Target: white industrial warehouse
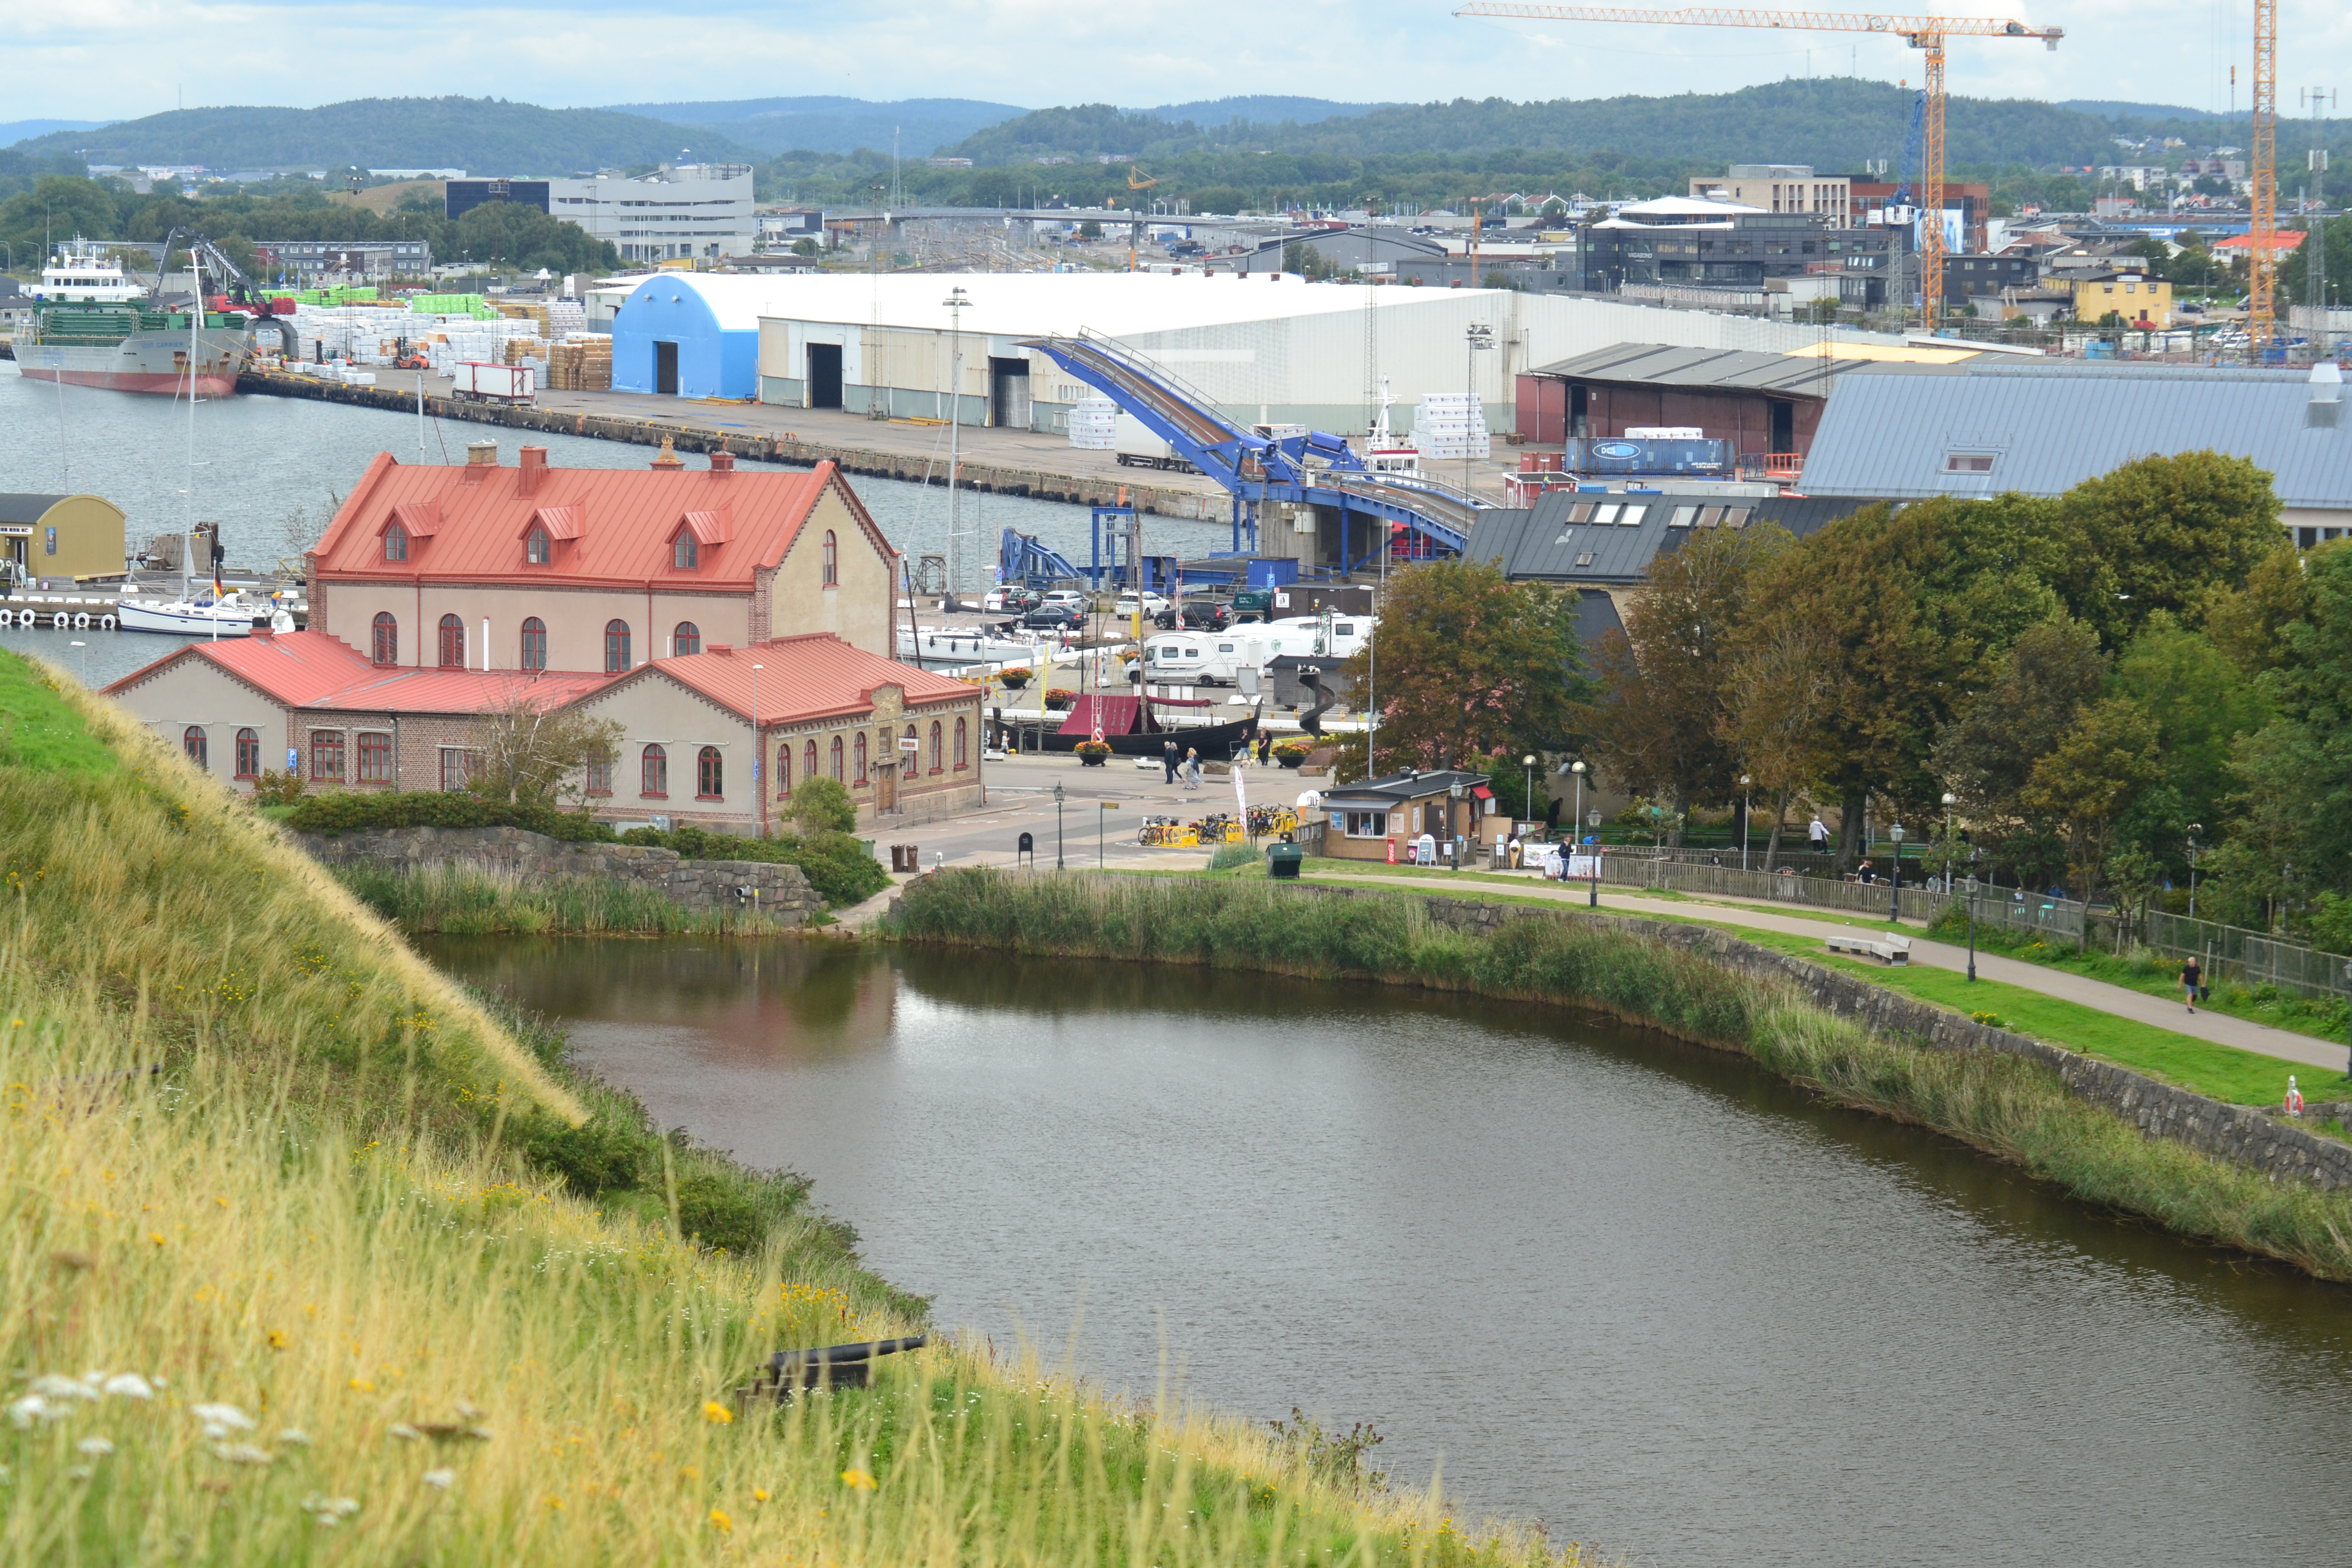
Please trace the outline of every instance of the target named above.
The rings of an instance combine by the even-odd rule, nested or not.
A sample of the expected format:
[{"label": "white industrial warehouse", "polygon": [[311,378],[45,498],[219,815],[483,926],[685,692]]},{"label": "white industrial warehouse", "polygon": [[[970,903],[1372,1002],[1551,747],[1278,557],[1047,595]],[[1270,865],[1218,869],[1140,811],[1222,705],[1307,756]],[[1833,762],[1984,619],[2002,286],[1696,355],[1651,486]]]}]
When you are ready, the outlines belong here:
[{"label": "white industrial warehouse", "polygon": [[[962,423],[1064,431],[1070,407],[1091,394],[1022,341],[1085,331],[1111,338],[1155,363],[1240,423],[1290,422],[1345,435],[1364,432],[1385,382],[1398,435],[1409,432],[1414,406],[1425,394],[1476,390],[1495,431],[1514,429],[1516,377],[1523,371],[1626,342],[1801,353],[1821,345],[1822,330],[1749,318],[1505,290],[1309,283],[1292,274],[802,274],[769,277],[673,272],[635,281],[613,315],[614,389],[884,414],[891,417],[949,417],[953,311],[946,301],[960,289],[961,373],[956,414]],[[1836,342],[1898,346],[1902,340],[1838,329]],[[1491,329],[1491,350],[1473,352],[1468,336],[1474,323]]]}]

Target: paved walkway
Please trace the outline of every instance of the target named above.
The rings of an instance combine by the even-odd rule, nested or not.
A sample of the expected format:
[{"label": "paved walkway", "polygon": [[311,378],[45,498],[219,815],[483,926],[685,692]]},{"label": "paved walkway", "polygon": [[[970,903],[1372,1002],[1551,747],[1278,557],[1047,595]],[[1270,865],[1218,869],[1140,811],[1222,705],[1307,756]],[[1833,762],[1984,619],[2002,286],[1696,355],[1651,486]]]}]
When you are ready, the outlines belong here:
[{"label": "paved walkway", "polygon": [[[2273,1058],[2340,1073],[2347,1066],[2347,1046],[2208,1011],[2189,1016],[2182,1004],[2101,981],[1979,951],[1976,959],[1979,975],[2147,1026]],[[1617,912],[1682,917],[1820,939],[1853,934],[1855,927],[1747,905],[1656,899],[1602,889],[1601,907]],[[1350,874],[1345,879],[1475,898],[1482,890],[1584,905],[1589,894],[1582,884],[1566,888],[1530,879],[1525,889],[1431,878]],[[1967,949],[1915,935],[1911,937],[1912,963],[1965,973]]]}]

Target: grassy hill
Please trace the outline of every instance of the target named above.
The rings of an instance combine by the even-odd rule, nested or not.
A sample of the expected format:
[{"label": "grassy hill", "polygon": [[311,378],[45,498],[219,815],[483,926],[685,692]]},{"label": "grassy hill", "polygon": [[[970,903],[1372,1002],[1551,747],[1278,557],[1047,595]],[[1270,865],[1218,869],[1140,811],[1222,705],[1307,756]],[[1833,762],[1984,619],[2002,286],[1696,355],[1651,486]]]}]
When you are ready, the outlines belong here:
[{"label": "grassy hill", "polygon": [[501,100],[454,98],[360,100],[312,109],[269,107],[205,108],[170,111],[89,131],[59,132],[22,143],[18,151],[33,153],[85,150],[92,163],[194,163],[218,170],[362,167],[461,167],[478,175],[564,174],[675,161],[685,144],[698,160],[754,162],[756,151],[714,132],[683,142],[676,126],[658,120],[604,110],[551,110]]},{"label": "grassy hill", "polygon": [[920,1327],[922,1308],[857,1265],[846,1229],[809,1210],[804,1185],[664,1138],[634,1103],[568,1071],[558,1038],[526,1019],[500,1019],[440,976],[247,808],[131,721],[41,666],[0,650],[0,1284],[11,1310],[0,1319],[0,1560],[13,1563],[415,1564],[874,1563],[1397,1565],[1553,1562],[1534,1541],[1465,1537],[1431,1498],[1379,1490],[1343,1444],[1112,1404],[971,1346],[943,1345],[888,1361],[877,1389],[769,1406],[733,1394],[773,1349],[876,1337]]}]

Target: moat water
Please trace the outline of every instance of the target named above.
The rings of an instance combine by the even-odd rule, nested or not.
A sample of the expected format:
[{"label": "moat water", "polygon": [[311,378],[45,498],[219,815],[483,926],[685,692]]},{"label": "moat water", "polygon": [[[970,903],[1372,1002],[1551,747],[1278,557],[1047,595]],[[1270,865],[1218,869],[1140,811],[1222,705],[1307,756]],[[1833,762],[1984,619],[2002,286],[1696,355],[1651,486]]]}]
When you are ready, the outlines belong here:
[{"label": "moat water", "polygon": [[1513,1515],[1635,1563],[1713,1564],[2336,1564],[2352,1560],[2352,1427],[2344,1415],[2352,1292],[2090,1209],[1999,1163],[1917,1130],[1822,1105],[1745,1063],[1559,1010],[1208,972],[813,945],[503,940],[436,943],[441,963],[561,1020],[580,1060],[704,1142],[814,1177],[816,1202],[858,1226],[866,1259],[901,1287],[932,1296],[936,1319],[1144,1395],[1165,1384],[1201,1403],[1272,1419],[1297,1405],[1328,1424],[1372,1423],[1386,1437],[1374,1458],[1405,1481],[1441,1476],[1461,1515]]}]

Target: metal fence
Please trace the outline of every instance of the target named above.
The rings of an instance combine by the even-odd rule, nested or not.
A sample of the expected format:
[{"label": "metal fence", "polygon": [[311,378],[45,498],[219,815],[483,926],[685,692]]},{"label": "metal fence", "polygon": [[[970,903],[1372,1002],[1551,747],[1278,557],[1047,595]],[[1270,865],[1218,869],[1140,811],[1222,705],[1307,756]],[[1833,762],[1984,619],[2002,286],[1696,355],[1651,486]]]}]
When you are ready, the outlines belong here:
[{"label": "metal fence", "polygon": [[2352,994],[2347,973],[2352,965],[2345,957],[2280,941],[2254,931],[2151,910],[2147,916],[2145,941],[2154,950],[2182,957],[2198,956],[2209,982],[2228,977],[2250,985],[2268,984],[2308,997],[2336,997]]},{"label": "metal fence", "polygon": [[[1891,913],[1895,897],[1885,882],[1868,884],[1834,878],[1739,870],[1737,867],[1651,858],[1645,854],[1605,854],[1602,858],[1602,881],[1611,886],[1666,889],[1708,895],[1738,897],[1831,909],[1885,919]],[[1900,892],[1902,918],[1926,922],[1937,919],[1951,901],[1950,896],[1907,885]]]}]

